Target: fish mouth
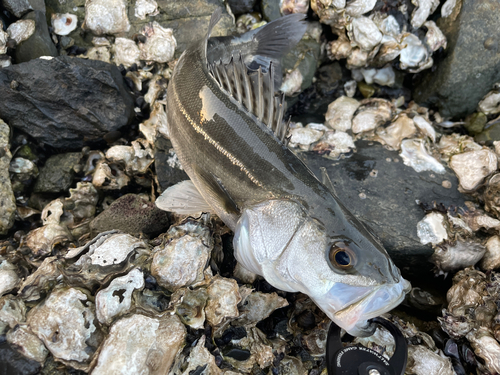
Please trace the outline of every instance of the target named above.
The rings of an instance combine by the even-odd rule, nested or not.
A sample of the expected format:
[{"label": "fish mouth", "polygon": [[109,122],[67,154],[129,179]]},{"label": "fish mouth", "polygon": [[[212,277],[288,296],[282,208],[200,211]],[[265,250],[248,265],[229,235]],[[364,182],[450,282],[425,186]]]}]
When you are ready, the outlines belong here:
[{"label": "fish mouth", "polygon": [[[373,332],[375,327],[367,321],[393,309],[401,303],[406,295],[411,289],[411,284],[406,280],[401,277],[399,282],[395,284],[386,284],[378,287],[374,290],[355,299],[346,307],[336,310],[334,305],[329,305],[328,298],[315,299],[315,301],[328,316],[338,325],[352,335],[361,337],[370,336]],[[328,294],[336,291],[334,286]]]}]

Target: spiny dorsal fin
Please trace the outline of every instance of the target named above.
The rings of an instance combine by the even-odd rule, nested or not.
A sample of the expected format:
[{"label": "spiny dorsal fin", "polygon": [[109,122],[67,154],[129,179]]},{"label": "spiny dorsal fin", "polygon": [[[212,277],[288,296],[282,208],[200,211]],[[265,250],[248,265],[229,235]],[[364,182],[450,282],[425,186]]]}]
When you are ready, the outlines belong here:
[{"label": "spiny dorsal fin", "polygon": [[220,20],[222,16],[222,8],[218,7],[212,14],[209,24],[206,37],[207,41],[209,39],[213,29],[215,26]]},{"label": "spiny dorsal fin", "polygon": [[220,61],[208,66],[208,70],[219,86],[224,92],[236,102],[242,106],[260,122],[269,127],[281,142],[285,144],[285,138],[288,131],[289,122],[283,122],[283,116],[286,110],[286,103],[284,94],[280,92],[275,92],[273,63],[271,62],[266,72],[262,71],[261,66],[255,71],[249,72],[241,56],[236,57],[231,57],[230,61],[227,65]]}]

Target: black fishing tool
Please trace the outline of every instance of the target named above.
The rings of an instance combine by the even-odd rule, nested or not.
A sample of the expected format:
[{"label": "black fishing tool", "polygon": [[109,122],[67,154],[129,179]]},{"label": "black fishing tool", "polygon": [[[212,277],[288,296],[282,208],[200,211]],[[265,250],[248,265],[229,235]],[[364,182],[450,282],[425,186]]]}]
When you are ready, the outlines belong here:
[{"label": "black fishing tool", "polygon": [[383,318],[377,317],[368,322],[380,325],[387,329],[393,335],[395,342],[395,351],[392,357],[388,360],[377,352],[361,345],[344,347],[340,336],[341,328],[332,322],[328,334],[326,348],[326,354],[328,375],[403,375],[406,367],[407,359],[407,345],[406,340],[400,330],[391,322]]}]

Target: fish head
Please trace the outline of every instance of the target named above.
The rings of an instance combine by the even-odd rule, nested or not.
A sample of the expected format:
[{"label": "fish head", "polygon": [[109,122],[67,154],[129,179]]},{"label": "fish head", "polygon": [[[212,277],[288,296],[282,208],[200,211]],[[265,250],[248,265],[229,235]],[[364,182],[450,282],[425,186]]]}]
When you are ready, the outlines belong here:
[{"label": "fish head", "polygon": [[243,211],[237,226],[234,239],[235,255],[238,261],[249,270],[264,277],[272,286],[285,291],[305,293],[324,311],[331,320],[354,336],[370,336],[375,328],[367,321],[392,309],[402,302],[406,293],[410,290],[409,282],[404,280],[381,244],[353,215],[339,206],[339,211],[329,219],[324,216],[312,217],[304,206],[291,200],[270,200],[253,206]]}]

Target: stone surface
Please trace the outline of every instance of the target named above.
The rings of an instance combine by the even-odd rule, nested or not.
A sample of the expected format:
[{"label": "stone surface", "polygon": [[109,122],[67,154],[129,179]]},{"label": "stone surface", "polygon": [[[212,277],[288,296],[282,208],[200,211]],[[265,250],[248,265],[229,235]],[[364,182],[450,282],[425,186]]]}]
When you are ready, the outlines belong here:
[{"label": "stone surface", "polygon": [[127,194],[114,201],[108,208],[93,219],[90,225],[91,231],[95,234],[114,229],[118,229],[130,234],[137,234],[141,233],[150,234],[156,234],[165,229],[169,225],[168,215],[165,211],[158,209],[153,203],[146,201],[138,196],[133,194]]},{"label": "stone surface", "polygon": [[[317,176],[321,176],[319,167],[325,167],[335,187],[336,193],[347,208],[372,228],[375,233],[380,239],[394,261],[405,275],[414,275],[429,267],[428,259],[433,253],[431,246],[421,244],[417,234],[417,223],[424,218],[425,213],[414,201],[419,200],[424,203],[440,202],[446,206],[464,206],[464,196],[457,191],[458,181],[454,173],[447,169],[443,175],[425,171],[418,173],[403,163],[397,152],[387,150],[377,142],[370,146],[367,141],[356,141],[357,152],[351,157],[333,162],[313,153],[299,155]],[[440,186],[443,180],[451,181],[452,185],[451,190]],[[376,177],[369,175],[373,170],[377,170]]]},{"label": "stone surface", "polygon": [[40,373],[41,366],[38,362],[29,359],[25,357],[16,350],[9,344],[4,340],[0,345],[0,374],[17,375],[34,375]]},{"label": "stone surface", "polygon": [[441,18],[437,21],[437,25],[444,33],[448,41],[448,46],[442,61],[436,61],[434,70],[423,73],[423,79],[414,92],[414,97],[418,103],[430,103],[438,105],[441,116],[459,118],[471,113],[475,110],[479,101],[491,90],[494,83],[500,81],[500,71],[498,67],[500,63],[500,47],[498,39],[498,30],[500,26],[500,19],[495,11],[499,4],[494,0],[486,0],[479,2],[472,0],[459,0],[453,12],[449,17]]},{"label": "stone surface", "polygon": [[41,167],[39,176],[36,181],[34,188],[34,192],[43,193],[56,193],[63,192],[69,189],[73,183],[74,171],[74,166],[78,164],[82,156],[81,153],[67,153],[63,154],[52,155],[46,162],[45,165]]},{"label": "stone surface", "polygon": [[155,163],[155,172],[162,192],[169,187],[174,185],[179,182],[190,179],[189,178],[184,170],[179,168],[180,164],[175,153],[173,151],[172,145],[170,140],[160,136],[155,139],[154,155]]},{"label": "stone surface", "polygon": [[[128,124],[134,116],[134,102],[125,85],[121,74],[116,66],[99,61],[65,57],[58,57],[50,60],[38,59],[25,63],[13,65],[0,71],[0,116],[12,126],[19,128],[35,138],[40,142],[48,144],[56,148],[80,148],[87,142],[100,141],[107,132],[116,130]],[[14,80],[18,84],[11,84]]]},{"label": "stone surface", "polygon": [[297,68],[303,78],[300,87],[301,92],[311,86],[319,61],[321,48],[321,44],[313,39],[302,39],[283,59],[283,72],[288,72]]},{"label": "stone surface", "polygon": [[227,2],[230,7],[233,14],[237,15],[251,12],[257,1],[255,0],[228,0]]},{"label": "stone surface", "polygon": [[261,5],[262,13],[265,20],[269,22],[281,17],[280,6],[280,0],[262,0]]},{"label": "stone surface", "polygon": [[13,226],[15,217],[16,207],[16,202],[11,183],[9,173],[9,167],[12,156],[10,150],[9,144],[10,130],[8,125],[0,119],[0,208],[1,206],[0,215],[0,234],[6,234],[9,229]]},{"label": "stone surface", "polygon": [[28,0],[3,0],[2,5],[17,18],[21,18],[24,14],[32,10],[34,10],[33,9]]},{"label": "stone surface", "polygon": [[22,19],[35,21],[35,30],[32,36],[19,44],[16,48],[15,52],[16,62],[19,63],[26,62],[42,56],[58,56],[58,52],[50,36],[47,23],[45,17],[45,13],[37,10],[26,14]]}]

